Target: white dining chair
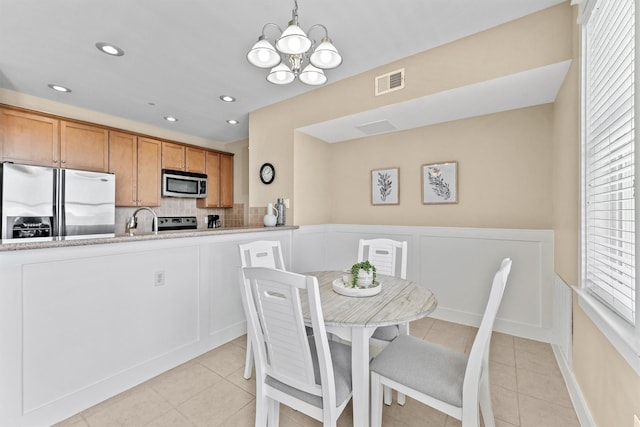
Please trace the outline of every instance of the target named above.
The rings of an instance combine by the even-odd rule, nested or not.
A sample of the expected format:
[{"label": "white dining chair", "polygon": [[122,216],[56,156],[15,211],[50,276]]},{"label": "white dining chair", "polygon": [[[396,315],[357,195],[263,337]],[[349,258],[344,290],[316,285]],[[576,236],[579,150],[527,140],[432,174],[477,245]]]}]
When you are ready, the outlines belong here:
[{"label": "white dining chair", "polygon": [[[279,425],[279,404],[284,404],[322,422],[324,426],[336,426],[337,420],[352,397],[351,374],[351,349],[348,345],[328,340],[323,318],[318,283],[316,277],[262,267],[244,267],[240,272],[242,301],[248,323],[250,336],[254,345],[256,368],[256,425],[273,427]],[[303,304],[308,304],[313,332],[312,336],[307,335],[302,310]]]},{"label": "white dining chair", "polygon": [[[286,270],[284,263],[280,241],[256,241],[239,245],[241,264],[242,267],[265,267]],[[254,357],[253,354],[249,334],[247,334],[247,338],[244,377],[246,379],[250,379],[252,374]]]},{"label": "white dining chair", "polygon": [[485,311],[478,331],[473,343],[469,356],[414,337],[401,335],[384,349],[370,364],[371,376],[371,426],[381,427],[383,406],[382,401],[382,387],[390,387],[442,412],[461,421],[463,427],[480,427],[479,411],[481,411],[485,427],[495,427],[492,409],[489,384],[489,351],[494,322],[503,296],[512,261],[507,257],[502,263],[494,277]]},{"label": "white dining chair", "polygon": [[[360,239],[358,250],[358,263],[367,260],[376,267],[376,273],[406,279],[407,271],[407,241],[399,241],[383,238],[376,239]],[[370,341],[375,348],[383,347],[396,338],[401,334],[409,335],[409,323],[403,323],[405,324],[384,326],[376,328],[372,336]],[[391,389],[385,388],[385,395],[384,400],[385,404],[390,405],[392,401]],[[403,405],[405,401],[403,394],[398,394],[398,403]]]}]

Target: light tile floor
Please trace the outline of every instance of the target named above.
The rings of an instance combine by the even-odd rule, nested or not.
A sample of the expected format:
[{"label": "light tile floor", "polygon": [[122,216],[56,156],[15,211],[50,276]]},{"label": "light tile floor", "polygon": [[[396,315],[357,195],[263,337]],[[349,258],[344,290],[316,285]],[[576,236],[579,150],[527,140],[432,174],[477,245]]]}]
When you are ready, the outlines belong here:
[{"label": "light tile floor", "polygon": [[[254,425],[255,403],[255,381],[243,379],[243,371],[246,340],[243,336],[144,383],[84,411],[58,424],[57,427],[146,426],[226,426],[233,427]],[[580,426],[550,345],[495,332],[492,339],[490,358],[490,373],[493,407],[497,427],[521,426],[526,427],[563,427]],[[411,334],[468,354],[477,329],[449,322],[426,318],[411,324]],[[425,426],[442,427],[460,426],[460,422],[408,398],[405,406],[398,406],[394,397],[394,404],[383,409],[383,425],[391,427]],[[281,427],[320,426],[318,422],[281,404]],[[339,427],[352,426],[352,413],[349,405],[339,420]]]}]

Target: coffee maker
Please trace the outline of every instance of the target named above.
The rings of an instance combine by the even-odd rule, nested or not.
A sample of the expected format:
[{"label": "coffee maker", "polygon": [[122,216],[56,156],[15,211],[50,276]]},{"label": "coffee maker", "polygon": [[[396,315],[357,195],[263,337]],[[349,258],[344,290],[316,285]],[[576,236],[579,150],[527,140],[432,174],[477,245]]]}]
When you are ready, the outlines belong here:
[{"label": "coffee maker", "polygon": [[219,215],[208,215],[207,220],[207,227],[210,228],[217,228],[221,227],[220,219]]}]

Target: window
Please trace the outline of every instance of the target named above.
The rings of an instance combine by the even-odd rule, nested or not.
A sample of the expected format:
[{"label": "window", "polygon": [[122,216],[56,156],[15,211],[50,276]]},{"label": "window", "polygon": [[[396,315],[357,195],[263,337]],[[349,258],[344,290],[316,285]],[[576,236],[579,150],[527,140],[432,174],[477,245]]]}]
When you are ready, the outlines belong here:
[{"label": "window", "polygon": [[582,143],[583,187],[582,196],[582,282],[579,301],[581,306],[631,365],[640,374],[640,328],[638,324],[639,291],[636,282],[636,248],[635,151],[635,0],[579,0],[582,29]]},{"label": "window", "polygon": [[626,321],[635,324],[636,289],[635,278],[634,124],[634,0],[597,1],[583,25],[584,124],[584,186],[583,285],[595,296]]}]

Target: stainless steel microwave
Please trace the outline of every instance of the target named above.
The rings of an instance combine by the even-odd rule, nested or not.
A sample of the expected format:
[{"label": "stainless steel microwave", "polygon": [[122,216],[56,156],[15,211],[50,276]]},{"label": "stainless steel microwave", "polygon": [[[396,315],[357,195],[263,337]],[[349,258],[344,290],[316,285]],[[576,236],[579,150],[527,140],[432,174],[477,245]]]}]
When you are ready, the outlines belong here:
[{"label": "stainless steel microwave", "polygon": [[207,196],[207,174],[188,172],[162,169],[162,196],[165,197],[203,198]]}]

